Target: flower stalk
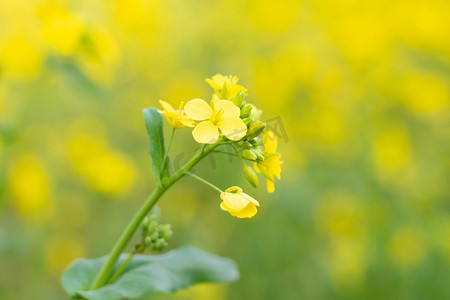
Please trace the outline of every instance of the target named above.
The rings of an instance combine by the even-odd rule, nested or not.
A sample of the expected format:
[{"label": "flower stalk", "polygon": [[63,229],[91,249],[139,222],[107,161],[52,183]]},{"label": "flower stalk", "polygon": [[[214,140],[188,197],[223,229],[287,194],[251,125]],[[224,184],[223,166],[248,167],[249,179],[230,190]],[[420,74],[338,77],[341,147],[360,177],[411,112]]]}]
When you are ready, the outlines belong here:
[{"label": "flower stalk", "polygon": [[112,269],[121,253],[128,243],[144,218],[165,192],[169,188],[180,179],[198,163],[216,148],[221,143],[222,139],[219,139],[216,143],[208,145],[199,150],[190,161],[189,161],[179,170],[172,176],[161,186],[156,186],[153,191],[142,206],[134,216],[125,229],[111,250],[107,260],[97,275],[90,288],[90,290],[94,290],[104,285],[107,281]]}]

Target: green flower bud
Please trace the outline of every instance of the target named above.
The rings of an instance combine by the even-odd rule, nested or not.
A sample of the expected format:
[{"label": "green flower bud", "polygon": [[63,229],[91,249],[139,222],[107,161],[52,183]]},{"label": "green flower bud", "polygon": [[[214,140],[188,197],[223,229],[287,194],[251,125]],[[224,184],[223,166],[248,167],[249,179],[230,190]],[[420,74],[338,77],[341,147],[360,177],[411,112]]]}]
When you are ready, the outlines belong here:
[{"label": "green flower bud", "polygon": [[242,91],[238,93],[233,100],[233,102],[237,107],[242,108],[243,105],[245,105],[245,99],[244,101],[245,93],[246,92]]},{"label": "green flower bud", "polygon": [[257,156],[254,152],[254,151],[246,149],[242,151],[242,154],[244,158],[255,161],[256,159],[257,161]]},{"label": "green flower bud", "polygon": [[257,121],[248,128],[247,134],[246,136],[248,140],[251,140],[255,138],[261,134],[264,130],[266,126],[266,124],[260,121]]},{"label": "green flower bud", "polygon": [[261,152],[260,150],[256,149],[251,149],[251,151],[253,151],[257,157],[257,160],[260,161],[264,161],[264,156]]},{"label": "green flower bud", "polygon": [[253,170],[254,169],[248,166],[245,166],[244,169],[244,173],[246,177],[246,178],[252,186],[256,188],[257,187],[259,186],[259,181],[256,172]]},{"label": "green flower bud", "polygon": [[258,121],[254,123],[248,128],[247,134],[246,136],[248,140],[252,140],[259,136],[265,129],[266,125],[266,124],[260,121]]},{"label": "green flower bud", "polygon": [[155,250],[163,250],[166,246],[167,248],[168,244],[166,240],[162,238],[160,239],[158,239],[155,244],[154,247]]},{"label": "green flower bud", "polygon": [[241,109],[240,118],[245,118],[249,117],[251,112],[252,108],[250,105],[246,105],[245,107]]},{"label": "green flower bud", "polygon": [[253,123],[253,119],[251,118],[246,118],[244,119],[243,120],[243,121],[247,127]]},{"label": "green flower bud", "polygon": [[251,143],[247,142],[243,142],[241,146],[242,149],[249,149],[253,148],[253,145]]},{"label": "green flower bud", "polygon": [[152,233],[154,232],[158,225],[159,224],[155,221],[152,221],[148,226],[148,230],[147,232],[151,234]]},{"label": "green flower bud", "polygon": [[165,225],[161,225],[158,231],[159,231],[159,236],[165,239],[166,240],[170,239],[171,235],[172,237],[173,231],[171,229],[171,225],[169,224],[163,224]]},{"label": "green flower bud", "polygon": [[156,242],[159,238],[159,236],[158,232],[154,232],[149,236],[152,242]]},{"label": "green flower bud", "polygon": [[148,236],[146,237],[145,237],[144,241],[147,246],[151,248],[153,243],[151,238]]},{"label": "green flower bud", "polygon": [[149,220],[149,218],[147,217],[145,217],[142,222],[141,225],[142,229],[144,233],[144,234],[148,232]]}]

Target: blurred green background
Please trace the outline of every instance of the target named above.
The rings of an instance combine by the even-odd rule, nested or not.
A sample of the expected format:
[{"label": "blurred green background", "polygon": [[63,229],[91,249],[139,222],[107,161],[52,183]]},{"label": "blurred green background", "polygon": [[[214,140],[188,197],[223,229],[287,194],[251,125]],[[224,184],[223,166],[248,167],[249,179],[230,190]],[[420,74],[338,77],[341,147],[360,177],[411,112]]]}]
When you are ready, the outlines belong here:
[{"label": "blurred green background", "polygon": [[[239,220],[220,210],[218,193],[190,178],[184,178],[165,195],[160,203],[163,222],[172,222],[175,232],[170,248],[188,244],[237,260],[243,278],[231,285],[204,285],[170,296],[158,294],[153,299],[450,299],[450,2],[446,0],[413,1],[297,0],[223,1],[136,0],[90,1],[0,0],[0,299],[65,299],[58,280],[65,267],[76,257],[98,257],[108,252],[122,229],[155,185],[151,173],[147,139],[141,109],[156,105],[159,98],[174,104],[194,98],[210,99],[212,91],[203,80],[217,73],[237,75],[249,90],[249,99],[264,111],[263,119],[281,118],[289,140],[279,141],[285,167],[274,194],[266,194],[264,184],[257,191],[245,182],[240,161],[216,157],[213,164],[207,159],[195,171],[224,189],[237,184],[262,203],[257,215],[251,220]],[[178,130],[172,154],[190,156],[197,147],[188,129]]]}]

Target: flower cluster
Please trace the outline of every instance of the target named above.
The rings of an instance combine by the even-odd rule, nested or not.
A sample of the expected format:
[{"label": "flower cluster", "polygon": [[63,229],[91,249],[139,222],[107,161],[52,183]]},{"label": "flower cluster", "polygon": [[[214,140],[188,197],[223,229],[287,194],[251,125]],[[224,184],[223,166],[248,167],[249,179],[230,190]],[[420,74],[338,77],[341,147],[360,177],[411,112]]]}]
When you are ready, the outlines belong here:
[{"label": "flower cluster", "polygon": [[141,224],[142,230],[142,238],[140,243],[135,246],[135,253],[143,253],[147,249],[154,251],[161,251],[168,246],[168,241],[173,233],[170,224],[159,224],[158,220],[159,218],[159,210],[156,208],[152,214],[148,217],[145,217]]},{"label": "flower cluster", "polygon": [[[244,166],[243,170],[246,178],[254,187],[258,187],[259,183],[257,172],[266,177],[268,193],[275,192],[274,183],[275,177],[280,179],[282,164],[281,154],[277,152],[277,138],[273,131],[266,130],[266,124],[260,120],[262,111],[246,101],[247,89],[238,84],[239,78],[235,76],[226,76],[217,74],[205,81],[213,88],[214,92],[209,102],[201,99],[191,99],[185,105],[181,104],[177,111],[167,102],[160,100],[163,110],[159,112],[163,114],[168,123],[175,129],[188,127],[193,128],[192,135],[195,141],[200,144],[225,145],[231,145],[232,152],[218,152],[240,157]],[[256,214],[259,202],[243,192],[240,187],[231,187],[220,195],[222,201],[220,208],[239,218],[250,218]],[[253,168],[247,165],[245,161],[253,162]]]}]

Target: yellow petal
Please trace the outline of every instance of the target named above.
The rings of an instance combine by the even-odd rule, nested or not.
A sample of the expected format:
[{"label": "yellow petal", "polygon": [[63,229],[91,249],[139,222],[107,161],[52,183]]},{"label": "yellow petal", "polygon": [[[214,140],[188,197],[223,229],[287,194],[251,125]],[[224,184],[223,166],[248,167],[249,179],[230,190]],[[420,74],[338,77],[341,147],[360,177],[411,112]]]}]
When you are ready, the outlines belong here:
[{"label": "yellow petal", "polygon": [[263,163],[267,170],[267,174],[268,173],[275,176],[279,179],[282,179],[280,178],[281,174],[282,164],[280,155],[274,155],[265,159]]},{"label": "yellow petal", "polygon": [[267,189],[268,193],[273,193],[275,189],[274,186],[274,182],[269,180],[267,180]]},{"label": "yellow petal", "polygon": [[180,122],[184,125],[188,127],[196,127],[197,125],[197,123],[191,119],[187,117],[183,116],[182,116],[180,120]]},{"label": "yellow petal", "polygon": [[212,113],[212,110],[209,104],[204,101],[205,100],[199,99],[192,99],[184,106],[184,110],[187,116],[192,119],[197,121],[206,120],[210,118]]},{"label": "yellow petal", "polygon": [[241,188],[237,186],[233,186],[225,190],[225,192],[239,192],[239,193],[243,191],[242,188]]},{"label": "yellow petal", "polygon": [[209,121],[204,121],[202,122],[196,126],[192,132],[192,134],[196,142],[204,144],[210,144],[214,143],[218,140],[219,136],[219,131],[217,127]]},{"label": "yellow petal", "polygon": [[277,139],[275,135],[272,131],[268,130],[266,132],[265,130],[263,137],[264,151],[267,153],[275,153],[277,148]]},{"label": "yellow petal", "polygon": [[159,102],[163,108],[165,112],[175,112],[174,108],[167,102],[163,101],[164,100],[159,100]]},{"label": "yellow petal", "polygon": [[245,207],[251,202],[238,194],[232,193],[223,192],[220,196],[224,203],[224,204],[228,209],[228,211],[232,211],[236,212],[241,210],[245,208]]},{"label": "yellow petal", "polygon": [[236,119],[223,119],[218,123],[218,127],[219,127],[223,135],[224,135],[229,139],[235,141],[237,141],[241,139],[245,136],[247,131],[247,127],[243,121],[239,118],[234,118]]},{"label": "yellow petal", "polygon": [[[249,203],[245,208],[240,211],[235,213],[235,216],[239,218],[250,218],[257,214],[257,209],[255,205],[253,203]],[[230,213],[231,215],[231,212]]]},{"label": "yellow petal", "polygon": [[215,101],[214,110],[223,110],[222,118],[227,119],[234,119],[239,118],[240,114],[240,110],[233,102],[226,100],[220,100],[216,102]]},{"label": "yellow petal", "polygon": [[254,168],[257,173],[261,173],[261,169],[260,171],[258,163],[254,162]]},{"label": "yellow petal", "polygon": [[252,203],[257,206],[260,206],[259,202],[255,199],[249,195],[245,193],[240,193],[241,196],[244,197],[244,198]]}]

